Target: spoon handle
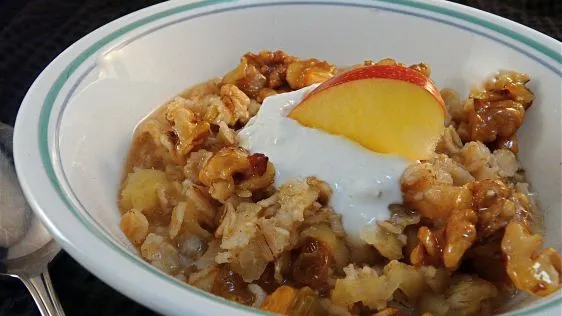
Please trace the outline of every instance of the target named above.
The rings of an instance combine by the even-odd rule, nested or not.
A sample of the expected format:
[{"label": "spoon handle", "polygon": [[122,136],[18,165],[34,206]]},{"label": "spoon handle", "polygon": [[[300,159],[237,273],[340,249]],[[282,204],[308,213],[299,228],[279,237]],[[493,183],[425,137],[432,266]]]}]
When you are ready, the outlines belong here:
[{"label": "spoon handle", "polygon": [[21,280],[27,288],[32,296],[42,316],[64,316],[64,313],[52,285],[51,279],[47,270],[45,270],[42,274],[27,278],[23,277]]}]

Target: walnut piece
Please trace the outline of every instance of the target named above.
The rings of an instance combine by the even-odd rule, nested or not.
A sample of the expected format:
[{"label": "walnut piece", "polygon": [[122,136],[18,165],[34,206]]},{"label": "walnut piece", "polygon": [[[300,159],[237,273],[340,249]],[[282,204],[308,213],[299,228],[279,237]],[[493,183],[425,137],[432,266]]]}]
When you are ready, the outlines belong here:
[{"label": "walnut piece", "polygon": [[454,210],[448,218],[443,228],[432,230],[425,226],[420,227],[417,234],[419,242],[410,253],[410,260],[413,265],[417,266],[432,265],[438,267],[443,265],[448,269],[453,271],[457,269],[465,253],[473,244],[476,241],[477,233],[475,225],[478,219],[476,213],[470,209],[464,209],[462,210]]},{"label": "walnut piece", "polygon": [[443,169],[439,169],[430,162],[411,164],[404,172],[401,178],[401,187],[405,204],[418,212],[423,216],[431,219],[448,217],[452,210],[471,208],[472,199],[470,190],[465,186],[453,186],[454,180],[452,174]]},{"label": "walnut piece", "polygon": [[531,222],[531,206],[528,197],[524,194],[516,192],[511,188],[507,187],[505,183],[499,180],[484,180],[475,182],[470,184],[474,199],[474,208],[478,213],[478,228],[479,236],[486,237],[505,227],[509,222],[514,217],[524,222]]},{"label": "walnut piece", "polygon": [[244,148],[231,146],[221,149],[210,158],[201,169],[199,173],[199,180],[205,185],[209,187],[209,192],[214,199],[221,201],[225,201],[239,190],[246,192],[253,191],[265,188],[272,184],[274,180],[275,170],[265,155],[258,154],[250,155]]},{"label": "walnut piece", "polygon": [[543,243],[543,238],[539,235],[531,233],[525,224],[517,221],[511,221],[507,226],[501,244],[502,249],[507,259],[507,273],[517,288],[532,294],[542,296],[546,296],[556,291],[560,288],[562,281],[562,260],[559,254],[552,248],[548,248],[540,251]]},{"label": "walnut piece", "polygon": [[476,240],[477,235],[475,225],[478,219],[476,213],[470,209],[466,209],[462,210],[455,210],[447,220],[445,231],[445,245],[443,251],[443,260],[445,267],[452,270],[456,270],[460,264],[462,258],[464,254],[472,245]]},{"label": "walnut piece", "polygon": [[172,103],[167,107],[166,118],[171,123],[172,130],[168,133],[168,137],[171,143],[174,144],[174,151],[172,152],[177,159],[183,163],[187,154],[206,139],[210,132],[210,124],[199,119],[195,113],[183,107],[177,103]]},{"label": "walnut piece", "polygon": [[463,137],[465,141],[480,141],[493,148],[505,148],[517,153],[518,149],[516,135],[517,131],[524,121],[525,113],[534,100],[534,96],[529,89],[525,86],[529,79],[527,75],[514,72],[505,72],[501,72],[492,79],[485,83],[484,90],[474,91],[470,94],[469,99],[465,107],[467,113],[467,117],[459,126],[459,134]]},{"label": "walnut piece", "polygon": [[259,95],[259,91],[264,88],[276,89],[282,87],[286,82],[286,74],[288,65],[297,59],[288,55],[281,51],[263,51],[257,54],[248,53],[243,56],[240,63],[236,69],[235,69],[223,77],[223,84],[234,84],[252,99],[256,99]]},{"label": "walnut piece", "polygon": [[336,67],[324,61],[320,61],[316,59],[310,59],[302,61],[296,61],[288,65],[286,76],[286,79],[290,87],[295,90],[303,88],[312,84],[324,82],[334,76],[336,69]]}]

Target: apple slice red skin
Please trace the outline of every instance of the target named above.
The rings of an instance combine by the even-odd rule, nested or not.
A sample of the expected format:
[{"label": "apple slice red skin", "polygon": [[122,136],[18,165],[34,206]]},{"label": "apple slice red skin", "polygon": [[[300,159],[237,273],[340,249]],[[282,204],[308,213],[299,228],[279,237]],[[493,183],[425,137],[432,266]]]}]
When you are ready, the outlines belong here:
[{"label": "apple slice red skin", "polygon": [[305,96],[301,102],[322,91],[338,85],[358,80],[369,79],[388,79],[405,81],[421,87],[430,93],[438,102],[441,106],[443,111],[445,112],[445,104],[440,94],[438,89],[432,81],[425,75],[413,69],[397,65],[371,65],[350,70],[342,73],[329,79],[321,84]]}]

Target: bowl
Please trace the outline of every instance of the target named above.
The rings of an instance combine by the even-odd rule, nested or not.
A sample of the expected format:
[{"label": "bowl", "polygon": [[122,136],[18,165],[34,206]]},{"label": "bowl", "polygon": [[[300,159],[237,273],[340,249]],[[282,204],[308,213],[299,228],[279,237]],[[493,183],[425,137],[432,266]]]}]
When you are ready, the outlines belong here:
[{"label": "bowl", "polygon": [[[452,87],[465,96],[470,87],[500,69],[511,69],[528,73],[532,79],[530,84],[537,97],[520,132],[521,159],[545,217],[546,245],[561,249],[561,111],[562,47],[560,42],[526,27],[487,13],[445,1],[382,0],[372,1],[215,1],[204,2],[171,1],[147,8],[123,17],[92,32],[61,53],[39,76],[25,97],[18,115],[15,131],[15,157],[18,176],[31,206],[65,250],[90,271],[120,292],[161,313],[172,315],[250,315],[258,312],[185,285],[179,281],[162,273],[141,259],[119,228],[119,214],[116,201],[124,162],[136,124],[160,104],[191,85],[225,73],[237,64],[241,55],[249,51],[280,49],[294,55],[328,60],[338,65],[349,65],[363,60],[393,57],[405,63],[427,62],[432,68],[433,78],[440,87]],[[538,299],[522,296],[507,305],[505,312],[513,314],[560,315],[562,301],[560,291],[548,297]]]}]

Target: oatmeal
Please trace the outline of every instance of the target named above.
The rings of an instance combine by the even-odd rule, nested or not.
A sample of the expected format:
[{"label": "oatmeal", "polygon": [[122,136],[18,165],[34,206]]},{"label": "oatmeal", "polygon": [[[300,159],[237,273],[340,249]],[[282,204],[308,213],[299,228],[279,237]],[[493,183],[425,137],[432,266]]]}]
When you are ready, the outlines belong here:
[{"label": "oatmeal", "polygon": [[[446,111],[444,130],[431,158],[419,161],[373,152],[347,139],[302,126],[284,115],[283,108],[300,100],[317,85],[347,70],[316,59],[303,60],[278,51],[244,55],[236,68],[224,76],[196,85],[166,103],[139,125],[134,136],[119,197],[122,230],[146,262],[188,284],[233,301],[270,312],[293,315],[464,315],[491,314],[518,290],[543,297],[560,289],[562,266],[560,255],[553,248],[543,248],[540,232],[540,213],[533,201],[518,158],[517,131],[535,97],[527,87],[528,76],[514,72],[501,72],[464,100],[449,88],[440,92]],[[367,61],[349,69],[373,65],[406,67],[389,58],[378,62]],[[409,69],[429,78],[431,70],[426,64],[416,64]],[[283,134],[291,128],[301,133]],[[298,147],[305,140],[307,148]]]}]

